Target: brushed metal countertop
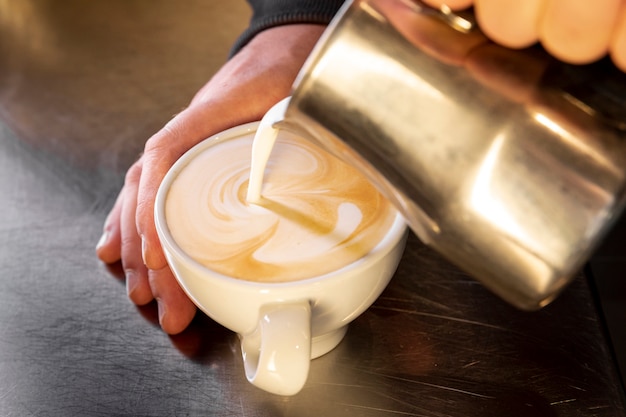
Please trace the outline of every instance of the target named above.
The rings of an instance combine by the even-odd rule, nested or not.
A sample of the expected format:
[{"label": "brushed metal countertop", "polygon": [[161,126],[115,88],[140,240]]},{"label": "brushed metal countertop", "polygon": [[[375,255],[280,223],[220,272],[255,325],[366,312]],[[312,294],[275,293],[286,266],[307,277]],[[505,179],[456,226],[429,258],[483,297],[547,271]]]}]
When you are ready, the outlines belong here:
[{"label": "brushed metal countertop", "polygon": [[[224,60],[230,46],[249,16],[245,2],[140,0],[106,0],[82,1],[24,0],[0,4],[0,230],[0,416],[173,416],[178,415],[299,416],[626,416],[624,394],[609,338],[616,340],[617,321],[605,320],[604,313],[616,311],[626,296],[604,282],[589,281],[589,275],[605,276],[606,271],[623,271],[623,234],[612,237],[587,274],[582,273],[554,303],[537,313],[524,313],[509,306],[411,236],[397,274],[376,304],[352,324],[345,339],[335,351],[312,362],[310,378],[302,393],[285,399],[256,389],[245,380],[236,336],[199,313],[189,330],[171,338],[158,329],[155,305],[137,308],[126,298],[120,266],[106,267],[93,254],[102,224],[120,187],[125,172],[149,137],[183,106]],[[597,294],[613,295],[608,302],[598,303]]]}]

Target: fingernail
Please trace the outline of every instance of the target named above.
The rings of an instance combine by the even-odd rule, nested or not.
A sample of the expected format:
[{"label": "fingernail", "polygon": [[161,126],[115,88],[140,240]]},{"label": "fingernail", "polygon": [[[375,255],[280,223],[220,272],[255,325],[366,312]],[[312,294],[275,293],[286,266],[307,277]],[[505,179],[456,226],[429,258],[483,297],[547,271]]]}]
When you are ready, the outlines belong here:
[{"label": "fingernail", "polygon": [[145,238],[143,237],[145,236],[141,236],[141,244],[142,258],[144,265],[147,265],[146,258],[147,260],[147,243]]},{"label": "fingernail", "polygon": [[105,230],[98,241],[96,246],[96,250],[98,250],[107,243],[109,235],[109,232]]},{"label": "fingernail", "polygon": [[137,279],[135,279],[135,272],[131,270],[127,270],[126,272],[125,270],[126,286],[127,294],[130,299],[134,301],[133,297],[133,293],[137,287]]},{"label": "fingernail", "polygon": [[166,304],[161,301],[162,300],[157,298],[158,312],[159,323],[163,328],[163,323],[166,315],[167,313],[167,309],[165,305]]}]

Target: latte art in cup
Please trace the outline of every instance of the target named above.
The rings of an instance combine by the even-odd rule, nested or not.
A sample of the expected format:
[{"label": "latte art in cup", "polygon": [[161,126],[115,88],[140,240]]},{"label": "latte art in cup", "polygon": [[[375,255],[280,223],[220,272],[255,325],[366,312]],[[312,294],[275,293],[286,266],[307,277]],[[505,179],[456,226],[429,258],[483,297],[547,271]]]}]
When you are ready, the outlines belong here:
[{"label": "latte art in cup", "polygon": [[245,378],[257,387],[279,395],[294,395],[302,389],[308,377],[311,360],[330,352],[342,341],[349,324],[374,303],[394,275],[404,249],[408,230],[402,216],[355,170],[309,142],[285,131],[272,131],[262,140],[264,130],[262,121],[237,126],[216,134],[194,146],[173,165],[163,179],[155,200],[155,226],[171,271],[183,290],[202,312],[239,336]]},{"label": "latte art in cup", "polygon": [[256,205],[246,202],[254,132],[220,142],[207,148],[193,158],[176,176],[167,195],[165,209],[167,225],[174,239],[181,249],[197,262],[221,274],[245,280],[267,282],[283,282],[316,277],[338,269],[357,260],[374,248],[388,232],[396,217],[396,212],[390,204],[358,171],[303,139],[288,132],[281,132],[274,146],[265,172],[261,199]]}]

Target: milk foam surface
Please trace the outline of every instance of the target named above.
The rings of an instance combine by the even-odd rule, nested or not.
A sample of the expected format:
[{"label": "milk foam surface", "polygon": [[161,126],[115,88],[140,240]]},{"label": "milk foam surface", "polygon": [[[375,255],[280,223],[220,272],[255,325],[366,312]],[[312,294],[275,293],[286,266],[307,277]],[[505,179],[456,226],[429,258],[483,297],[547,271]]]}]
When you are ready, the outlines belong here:
[{"label": "milk foam surface", "polygon": [[261,200],[256,204],[248,204],[246,198],[250,171],[253,134],[230,139],[208,148],[194,158],[179,174],[172,184],[167,197],[165,213],[168,226],[177,244],[194,259],[204,265],[223,274],[250,281],[281,282],[303,279],[327,273],[353,262],[372,249],[388,231],[395,218],[395,210],[359,172],[301,138],[281,131],[265,170]]}]

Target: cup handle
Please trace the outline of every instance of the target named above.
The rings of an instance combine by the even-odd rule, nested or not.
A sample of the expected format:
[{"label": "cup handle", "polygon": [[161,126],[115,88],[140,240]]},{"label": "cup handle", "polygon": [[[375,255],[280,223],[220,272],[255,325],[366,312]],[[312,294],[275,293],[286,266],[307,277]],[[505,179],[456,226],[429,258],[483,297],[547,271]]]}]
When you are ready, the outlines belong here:
[{"label": "cup handle", "polygon": [[311,308],[308,299],[294,303],[281,303],[266,305],[262,308],[258,325],[252,333],[242,336],[241,344],[245,373],[249,382],[256,386],[269,392],[281,395],[293,395],[300,391],[304,385],[308,375],[311,358]]}]

